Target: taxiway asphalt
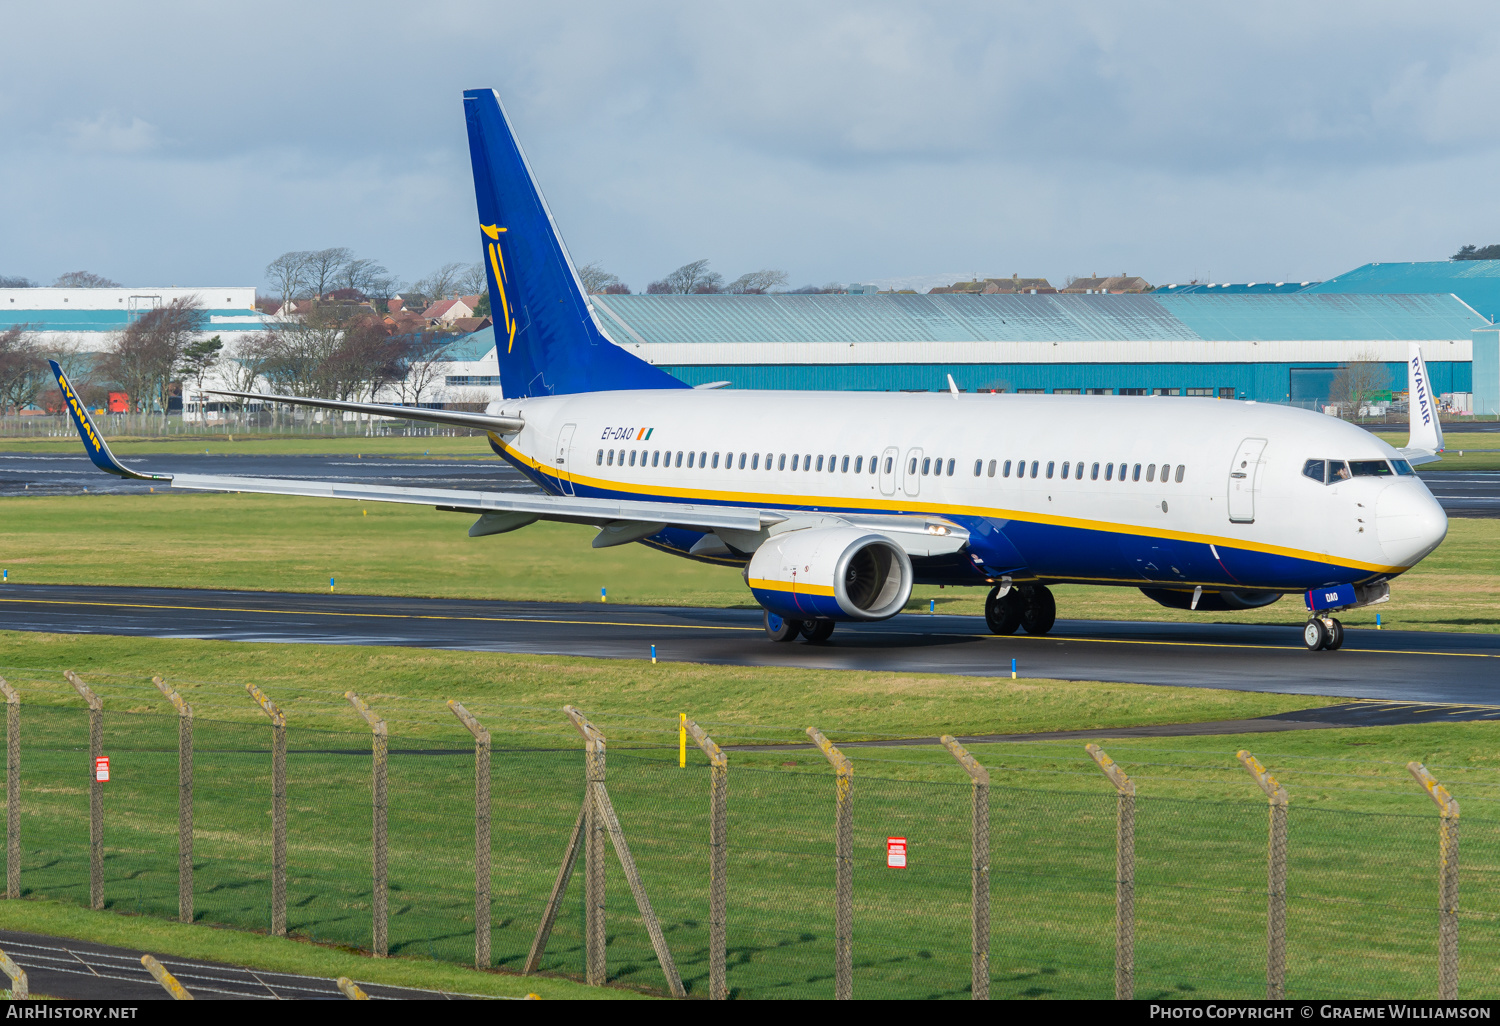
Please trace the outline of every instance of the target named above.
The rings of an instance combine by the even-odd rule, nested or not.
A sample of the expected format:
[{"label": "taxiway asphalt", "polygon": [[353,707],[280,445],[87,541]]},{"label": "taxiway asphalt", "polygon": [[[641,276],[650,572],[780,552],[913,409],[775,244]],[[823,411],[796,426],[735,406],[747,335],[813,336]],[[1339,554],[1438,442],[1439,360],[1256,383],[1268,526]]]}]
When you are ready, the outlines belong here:
[{"label": "taxiway asphalt", "polygon": [[1013,658],[1020,677],[1129,682],[1428,703],[1500,704],[1500,634],[1350,629],[1339,652],[1308,652],[1301,644],[1299,626],[1060,620],[1050,635],[997,637],[986,632],[980,617],[906,614],[875,624],[841,624],[827,644],[773,643],[764,635],[759,609],[712,609],[142,588],[11,585],[0,587],[0,629],[253,642],[376,645],[637,659],[648,659],[653,644],[659,660],[734,665],[852,669],[1009,677]]}]

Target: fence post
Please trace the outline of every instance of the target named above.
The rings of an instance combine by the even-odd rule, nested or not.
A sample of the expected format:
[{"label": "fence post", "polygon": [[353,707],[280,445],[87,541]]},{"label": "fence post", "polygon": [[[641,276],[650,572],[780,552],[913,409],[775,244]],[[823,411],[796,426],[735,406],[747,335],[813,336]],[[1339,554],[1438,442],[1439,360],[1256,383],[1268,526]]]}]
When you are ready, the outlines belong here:
[{"label": "fence post", "polygon": [[1459,804],[1422,764],[1414,761],[1408,764],[1408,770],[1426,790],[1440,809],[1440,838],[1439,999],[1444,1000],[1458,1000],[1458,923],[1457,916],[1459,896]]},{"label": "fence post", "polygon": [[989,821],[989,774],[952,735],[943,735],[940,739],[970,776],[973,785],[972,832],[972,948],[971,999],[988,1001],[990,976],[989,967],[990,929],[989,886],[990,860]]},{"label": "fence post", "polygon": [[5,696],[7,713],[6,730],[7,755],[6,832],[7,843],[6,868],[6,898],[20,898],[20,805],[19,798],[20,774],[19,694],[0,677],[0,692]]},{"label": "fence post", "polygon": [[385,957],[388,952],[387,921],[388,917],[387,860],[387,773],[388,733],[385,721],[373,713],[366,703],[352,691],[347,691],[345,697],[366,721],[372,730],[372,894],[373,952],[376,957]]},{"label": "fence post", "polygon": [[475,742],[475,968],[488,968],[491,960],[491,778],[490,766],[491,739],[488,731],[458,702],[448,699],[447,706],[472,734]]},{"label": "fence post", "polygon": [[286,890],[285,881],[286,859],[286,789],[285,766],[286,748],[285,731],[286,719],[280,709],[253,684],[246,684],[246,689],[259,704],[271,720],[273,732],[272,747],[272,889],[271,930],[272,936],[284,936],[286,932]]},{"label": "fence post", "polygon": [[29,998],[29,984],[27,974],[7,955],[0,950],[0,970],[4,971],[11,981],[11,995],[13,1000]]},{"label": "fence post", "polygon": [[711,768],[710,805],[710,874],[709,999],[726,1000],[728,995],[726,951],[727,859],[727,756],[720,748],[694,721],[684,720],[682,724],[709,759]]},{"label": "fence post", "polygon": [[[591,781],[592,792],[591,813],[596,824],[601,824],[614,848],[671,993],[675,997],[685,997],[685,992],[680,977],[642,882],[605,786],[601,765],[597,779]],[[601,897],[599,908],[597,942],[595,950],[599,962],[598,977],[602,984],[604,976],[604,947],[605,939],[602,895],[604,862],[603,837],[599,838],[599,879],[598,892]],[[564,710],[585,739],[594,745],[602,765],[605,737],[576,709],[565,705]],[[586,866],[586,880],[593,875],[592,866]]]},{"label": "fence post", "polygon": [[572,706],[565,706],[564,710],[585,739],[586,787],[583,815],[584,819],[585,944],[586,982],[592,985],[602,985],[607,981],[605,894],[605,855],[606,829],[600,807],[598,792],[604,785],[606,746],[605,737]]},{"label": "fence post", "polygon": [[1133,978],[1135,827],[1134,822],[1135,784],[1099,746],[1091,743],[1085,748],[1117,789],[1118,803],[1117,832],[1117,895],[1115,994],[1117,1000],[1131,1000],[1133,996]]},{"label": "fence post", "polygon": [[835,999],[852,1000],[852,787],[853,765],[817,728],[809,727],[806,732],[818,746],[835,770],[836,784],[835,860],[836,864],[835,925]]},{"label": "fence post", "polygon": [[102,787],[96,771],[98,760],[102,755],[102,700],[86,686],[73,671],[69,670],[64,674],[80,696],[84,698],[89,709],[90,761],[89,771],[90,793],[90,909],[103,909],[102,835],[103,826]]},{"label": "fence post", "polygon": [[175,707],[179,717],[179,921],[190,924],[194,917],[193,859],[193,710],[160,676],[154,676],[153,682]]},{"label": "fence post", "polygon": [[159,961],[149,954],[144,954],[140,960],[143,965],[151,974],[175,1000],[194,1000],[194,996],[183,987],[180,983]]},{"label": "fence post", "polygon": [[1252,754],[1245,750],[1239,750],[1237,757],[1267,796],[1269,804],[1267,941],[1267,1000],[1283,1000],[1285,995],[1285,939],[1287,848],[1287,812],[1289,797],[1287,792]]}]

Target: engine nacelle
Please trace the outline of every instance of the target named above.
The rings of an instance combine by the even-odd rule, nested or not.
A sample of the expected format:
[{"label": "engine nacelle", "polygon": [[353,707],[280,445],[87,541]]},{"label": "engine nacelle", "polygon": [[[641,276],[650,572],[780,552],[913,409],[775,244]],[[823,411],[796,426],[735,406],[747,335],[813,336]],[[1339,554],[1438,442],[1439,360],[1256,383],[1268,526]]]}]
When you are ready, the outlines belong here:
[{"label": "engine nacelle", "polygon": [[755,550],[744,575],[758,603],[771,612],[788,619],[883,620],[902,610],[911,592],[913,577],[911,561],[897,541],[855,527],[797,529],[774,535]]}]

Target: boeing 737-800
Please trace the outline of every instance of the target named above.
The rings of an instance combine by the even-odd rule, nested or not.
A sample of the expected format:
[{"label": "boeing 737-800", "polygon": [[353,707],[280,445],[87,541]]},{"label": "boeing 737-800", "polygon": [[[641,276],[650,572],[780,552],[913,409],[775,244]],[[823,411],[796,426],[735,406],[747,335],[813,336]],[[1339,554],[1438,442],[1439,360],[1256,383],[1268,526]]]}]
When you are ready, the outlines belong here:
[{"label": "boeing 737-800", "polygon": [[503,394],[483,414],[236,392],[232,396],[484,429],[495,452],[537,484],[541,495],[210,476],[139,474],[117,461],[56,363],[57,380],[91,458],[100,469],[120,476],[170,481],[171,487],[414,503],[478,515],[468,532],[475,537],[518,530],[540,519],[594,525],[596,549],[635,541],[678,556],[741,567],[773,640],[826,640],[838,621],[884,620],[904,608],[914,583],[987,587],[986,622],[995,633],[1047,633],[1057,615],[1050,584],[1075,583],[1136,587],[1166,606],[1207,611],[1250,608],[1301,593],[1309,611],[1303,639],[1311,650],[1339,648],[1344,632],[1333,612],[1388,600],[1389,582],[1428,555],[1447,534],[1446,515],[1411,466],[1437,458],[1443,441],[1420,352],[1413,344],[1409,367],[1412,440],[1400,451],[1358,427],[1318,413],[1260,403],[1187,398],[1032,395],[775,392],[694,389],[611,343],[596,317],[495,92],[472,89],[464,100]]}]

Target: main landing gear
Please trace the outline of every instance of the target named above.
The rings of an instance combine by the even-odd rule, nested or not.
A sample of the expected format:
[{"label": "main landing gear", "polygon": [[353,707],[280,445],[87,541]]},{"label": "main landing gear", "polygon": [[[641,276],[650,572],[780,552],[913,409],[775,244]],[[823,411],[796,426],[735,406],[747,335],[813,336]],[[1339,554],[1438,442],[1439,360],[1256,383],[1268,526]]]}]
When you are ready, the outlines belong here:
[{"label": "main landing gear", "polygon": [[1344,628],[1340,621],[1331,617],[1313,617],[1306,623],[1303,633],[1303,639],[1306,646],[1310,651],[1326,650],[1330,651],[1340,649],[1344,639]]},{"label": "main landing gear", "polygon": [[778,642],[790,642],[800,637],[811,643],[819,643],[828,640],[835,628],[835,623],[830,620],[795,620],[783,618],[767,610],[764,615],[765,628],[770,640]]},{"label": "main landing gear", "polygon": [[1000,587],[993,588],[985,602],[986,621],[990,630],[997,635],[1013,635],[1019,627],[1027,634],[1040,635],[1048,633],[1055,623],[1056,613],[1055,599],[1049,589],[1043,585],[1011,587],[1003,596]]}]

